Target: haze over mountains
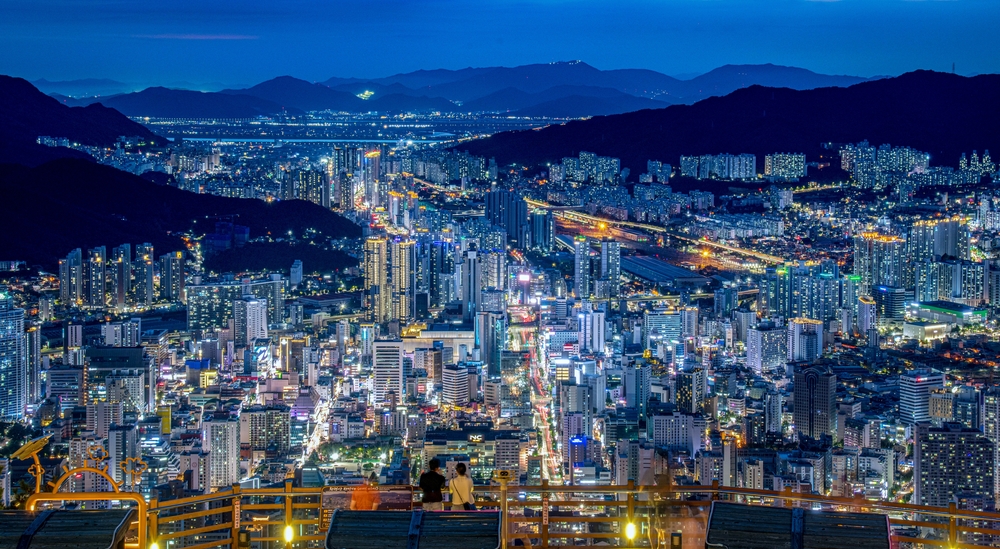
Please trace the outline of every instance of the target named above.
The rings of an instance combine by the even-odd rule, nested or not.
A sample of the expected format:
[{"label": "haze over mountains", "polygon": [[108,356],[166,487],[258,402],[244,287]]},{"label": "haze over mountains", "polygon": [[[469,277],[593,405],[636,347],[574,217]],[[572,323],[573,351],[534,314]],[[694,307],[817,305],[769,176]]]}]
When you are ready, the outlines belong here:
[{"label": "haze over mountains", "polygon": [[851,143],[867,140],[876,146],[886,143],[911,147],[932,154],[932,164],[956,166],[959,156],[975,149],[1000,150],[1000,102],[1000,74],[969,77],[919,70],[897,77],[861,83],[847,88],[824,88],[808,90],[754,86],[692,104],[570,122],[534,131],[508,132],[461,144],[458,148],[480,156],[495,158],[500,165],[511,163],[534,165],[553,161],[585,151],[620,158],[623,166],[638,174],[645,171],[646,161],[651,159],[676,164],[682,155],[751,153],[757,155],[760,168],[764,155],[776,152],[803,152],[814,162],[823,152],[822,143]]},{"label": "haze over mountains", "polygon": [[332,78],[317,84],[285,75],[244,89],[224,89],[217,92],[196,92],[158,87],[130,93],[98,97],[68,97],[74,83],[44,83],[51,89],[63,90],[58,97],[66,105],[77,106],[100,102],[130,116],[172,117],[213,116],[224,118],[254,117],[259,115],[321,110],[345,112],[497,112],[518,115],[570,118],[620,113],[681,103],[690,104],[706,97],[721,95],[755,84],[800,89],[834,86],[847,86],[867,80],[862,77],[821,75],[804,69],[771,65],[727,65],[686,81],[653,71],[641,69],[600,70],[579,61],[511,67],[423,70],[374,79]]}]

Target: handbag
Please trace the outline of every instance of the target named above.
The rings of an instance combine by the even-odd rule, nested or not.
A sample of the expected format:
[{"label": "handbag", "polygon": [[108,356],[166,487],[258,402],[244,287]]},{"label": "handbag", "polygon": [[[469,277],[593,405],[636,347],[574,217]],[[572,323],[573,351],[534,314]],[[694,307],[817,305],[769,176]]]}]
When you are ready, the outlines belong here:
[{"label": "handbag", "polygon": [[473,511],[477,510],[477,508],[474,502],[471,502],[467,501],[462,503],[464,510],[469,511]]}]

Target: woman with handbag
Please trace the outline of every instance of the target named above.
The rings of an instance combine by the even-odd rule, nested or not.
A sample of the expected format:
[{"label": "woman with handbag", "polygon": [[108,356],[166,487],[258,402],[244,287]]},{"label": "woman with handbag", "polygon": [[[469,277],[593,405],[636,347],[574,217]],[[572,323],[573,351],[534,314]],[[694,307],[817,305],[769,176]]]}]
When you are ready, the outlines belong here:
[{"label": "woman with handbag", "polygon": [[451,507],[451,511],[472,510],[476,510],[475,502],[473,494],[473,482],[467,475],[467,466],[463,463],[458,463],[455,468],[457,475],[450,481]]}]

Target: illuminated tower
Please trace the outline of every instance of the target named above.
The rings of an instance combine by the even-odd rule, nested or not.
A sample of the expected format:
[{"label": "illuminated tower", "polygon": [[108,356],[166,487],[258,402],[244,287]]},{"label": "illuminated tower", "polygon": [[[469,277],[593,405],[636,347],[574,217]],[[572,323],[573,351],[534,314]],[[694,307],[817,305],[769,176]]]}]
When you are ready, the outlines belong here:
[{"label": "illuminated tower", "polygon": [[364,269],[365,293],[368,300],[367,309],[369,320],[378,323],[388,322],[392,317],[391,298],[391,292],[388,282],[388,274],[389,268],[387,239],[380,237],[371,237],[366,240],[364,250]]},{"label": "illuminated tower", "polygon": [[577,298],[588,298],[591,294],[590,251],[590,246],[586,237],[582,236],[577,236],[574,240],[575,263],[574,284],[575,286],[574,290]]},{"label": "illuminated tower", "polygon": [[14,307],[13,299],[5,289],[0,291],[0,420],[19,420],[24,417],[28,391],[28,378],[26,354],[26,338],[24,328],[24,310]]}]

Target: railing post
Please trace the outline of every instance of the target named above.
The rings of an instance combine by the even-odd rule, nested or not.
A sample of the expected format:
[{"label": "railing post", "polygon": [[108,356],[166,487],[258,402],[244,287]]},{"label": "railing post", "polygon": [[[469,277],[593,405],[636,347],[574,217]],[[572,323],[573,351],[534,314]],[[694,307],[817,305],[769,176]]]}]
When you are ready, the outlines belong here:
[{"label": "railing post", "polygon": [[240,483],[235,483],[231,486],[233,495],[231,503],[232,523],[230,535],[230,549],[238,549],[241,517],[241,503],[242,491]]},{"label": "railing post", "polygon": [[[629,480],[627,484],[628,493],[627,494],[627,518],[622,530],[623,534],[628,525],[629,524],[633,523],[635,499],[634,501],[635,487],[635,480]],[[629,541],[631,545],[632,540]]]},{"label": "railing post", "polygon": [[141,531],[139,538],[139,549],[146,549],[146,546],[157,541],[158,535],[158,499],[154,497],[149,500],[147,515],[147,526],[148,532],[145,536]]},{"label": "railing post", "polygon": [[792,490],[790,486],[784,486],[782,493],[782,507],[793,507],[791,497]]},{"label": "railing post", "polygon": [[510,470],[495,470],[493,474],[493,479],[499,483],[500,487],[499,495],[500,499],[500,523],[501,545],[501,549],[507,549],[509,541],[509,528],[508,483],[510,482],[512,474]]},{"label": "railing post", "polygon": [[712,489],[711,500],[716,501],[720,499],[719,494],[719,486],[720,484],[718,480],[712,480]]},{"label": "railing post", "polygon": [[957,521],[956,519],[957,507],[955,502],[949,502],[949,522],[948,526],[949,542],[949,547],[955,547],[957,539]]},{"label": "railing post", "polygon": [[[293,479],[289,478],[285,478],[284,490],[286,494],[284,504],[284,525],[293,525],[293,509],[292,487]],[[284,528],[280,529],[283,533]],[[294,526],[292,530],[295,530]]]},{"label": "railing post", "polygon": [[549,538],[550,494],[547,492],[549,483],[548,479],[542,479],[542,519],[539,525],[539,531],[541,542],[541,547],[548,548]]}]

